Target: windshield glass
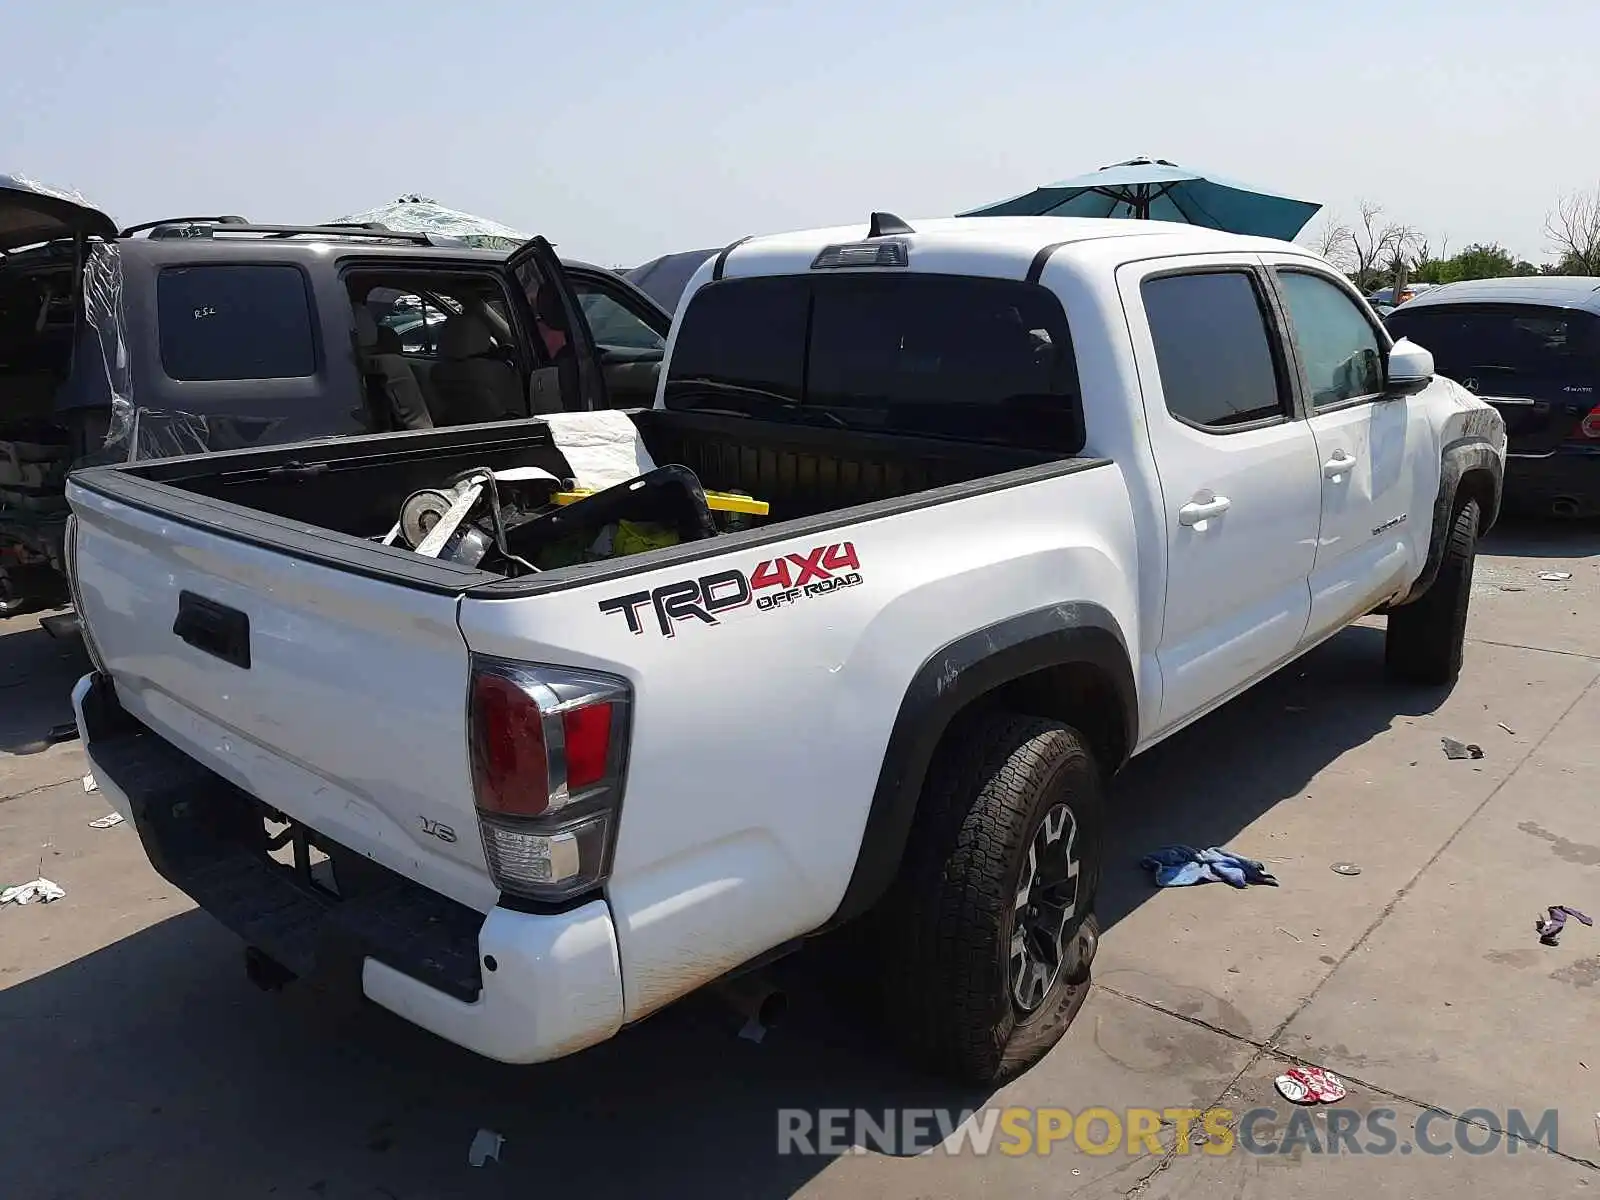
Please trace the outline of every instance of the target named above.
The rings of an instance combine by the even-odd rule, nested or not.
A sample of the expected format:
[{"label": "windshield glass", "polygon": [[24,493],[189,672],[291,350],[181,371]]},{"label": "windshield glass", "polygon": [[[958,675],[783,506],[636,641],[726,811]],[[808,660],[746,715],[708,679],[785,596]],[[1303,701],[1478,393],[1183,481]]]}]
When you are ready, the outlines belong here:
[{"label": "windshield glass", "polygon": [[1580,377],[1590,381],[1600,369],[1600,317],[1584,311],[1523,305],[1432,307],[1394,311],[1385,323],[1396,338],[1406,336],[1432,353],[1439,372],[1453,378],[1486,376],[1481,386],[1490,387],[1494,376],[1515,376],[1562,379]]}]

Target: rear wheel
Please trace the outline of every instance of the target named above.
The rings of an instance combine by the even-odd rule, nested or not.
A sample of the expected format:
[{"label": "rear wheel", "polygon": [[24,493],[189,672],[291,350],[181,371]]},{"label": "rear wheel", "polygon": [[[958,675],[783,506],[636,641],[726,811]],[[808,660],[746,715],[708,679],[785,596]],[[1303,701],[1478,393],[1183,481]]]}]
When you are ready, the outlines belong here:
[{"label": "rear wheel", "polygon": [[951,730],[934,759],[902,870],[878,917],[891,1027],[915,1060],[968,1085],[992,1085],[1031,1067],[1059,1040],[1086,999],[1099,928],[1091,913],[1099,877],[1103,815],[1098,768],[1081,734],[1060,722],[1002,712],[972,717]]},{"label": "rear wheel", "polygon": [[1416,684],[1447,685],[1455,682],[1461,671],[1479,522],[1479,506],[1475,500],[1467,500],[1454,513],[1437,577],[1422,598],[1389,613],[1385,644],[1386,670],[1397,681]]}]

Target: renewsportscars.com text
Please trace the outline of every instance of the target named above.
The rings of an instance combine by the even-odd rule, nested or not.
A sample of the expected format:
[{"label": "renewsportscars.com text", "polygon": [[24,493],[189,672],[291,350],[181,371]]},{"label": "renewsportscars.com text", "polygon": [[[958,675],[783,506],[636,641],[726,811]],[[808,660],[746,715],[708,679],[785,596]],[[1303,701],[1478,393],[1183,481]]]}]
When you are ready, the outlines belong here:
[{"label": "renewsportscars.com text", "polygon": [[1531,1115],[1515,1108],[1502,1113],[1477,1108],[1456,1116],[1426,1109],[1414,1120],[1384,1106],[1363,1111],[1335,1106],[1307,1107],[1258,1107],[1241,1112],[1222,1108],[1088,1108],[1075,1112],[1064,1108],[908,1109],[779,1109],[777,1115],[777,1146],[779,1155],[831,1156],[871,1153],[904,1156],[941,1148],[946,1154],[1048,1155],[1058,1150],[1104,1156],[1162,1154],[1165,1127],[1178,1154],[1233,1155],[1426,1155],[1514,1153],[1539,1146],[1558,1150],[1558,1114],[1554,1109]]}]

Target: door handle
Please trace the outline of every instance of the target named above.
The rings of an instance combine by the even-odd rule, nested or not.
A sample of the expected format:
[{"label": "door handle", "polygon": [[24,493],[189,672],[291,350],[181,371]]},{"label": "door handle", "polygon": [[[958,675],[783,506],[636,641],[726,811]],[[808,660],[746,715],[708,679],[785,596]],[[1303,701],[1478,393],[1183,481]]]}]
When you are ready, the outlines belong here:
[{"label": "door handle", "polygon": [[1338,450],[1333,457],[1323,463],[1324,476],[1329,479],[1336,479],[1349,473],[1356,463],[1355,457],[1347,456],[1343,450]]},{"label": "door handle", "polygon": [[173,634],[194,648],[248,671],[251,665],[249,620],[247,614],[188,591],[181,591],[179,601],[179,610],[172,628]]},{"label": "door handle", "polygon": [[1180,526],[1193,526],[1224,513],[1231,507],[1231,501],[1226,497],[1218,496],[1203,502],[1192,501],[1180,507],[1178,514]]}]

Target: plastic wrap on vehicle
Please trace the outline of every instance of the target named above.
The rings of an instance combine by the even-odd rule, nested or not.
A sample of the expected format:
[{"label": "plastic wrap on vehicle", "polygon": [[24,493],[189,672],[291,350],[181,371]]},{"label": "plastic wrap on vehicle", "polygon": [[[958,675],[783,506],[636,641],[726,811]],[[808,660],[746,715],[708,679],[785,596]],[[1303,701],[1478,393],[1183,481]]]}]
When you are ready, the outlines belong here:
[{"label": "plastic wrap on vehicle", "polygon": [[[93,336],[88,341],[99,353],[82,366],[99,369],[106,382],[105,394],[110,397],[111,417],[104,445],[108,457],[126,458],[136,418],[135,398],[127,335],[127,324],[123,304],[123,279],[119,246],[114,243],[97,243],[89,246],[82,277],[84,319]],[[80,385],[80,394],[88,390]],[[120,448],[121,454],[110,454]]]},{"label": "plastic wrap on vehicle", "polygon": [[414,194],[403,196],[391,203],[360,213],[336,218],[336,224],[378,223],[396,232],[428,234],[457,240],[470,247],[509,250],[515,249],[530,239],[529,235],[495,221],[441,205],[429,198]]},{"label": "plastic wrap on vehicle", "polygon": [[93,387],[79,389],[81,394],[102,394],[110,397],[111,415],[102,450],[93,457],[100,462],[130,461],[178,456],[245,447],[267,441],[283,419],[240,416],[202,415],[141,405],[136,390],[124,303],[123,279],[119,248],[115,243],[95,243],[89,249],[83,276],[84,316],[93,336],[86,339],[91,351],[78,359],[78,367],[99,372],[107,383],[103,393]]}]

